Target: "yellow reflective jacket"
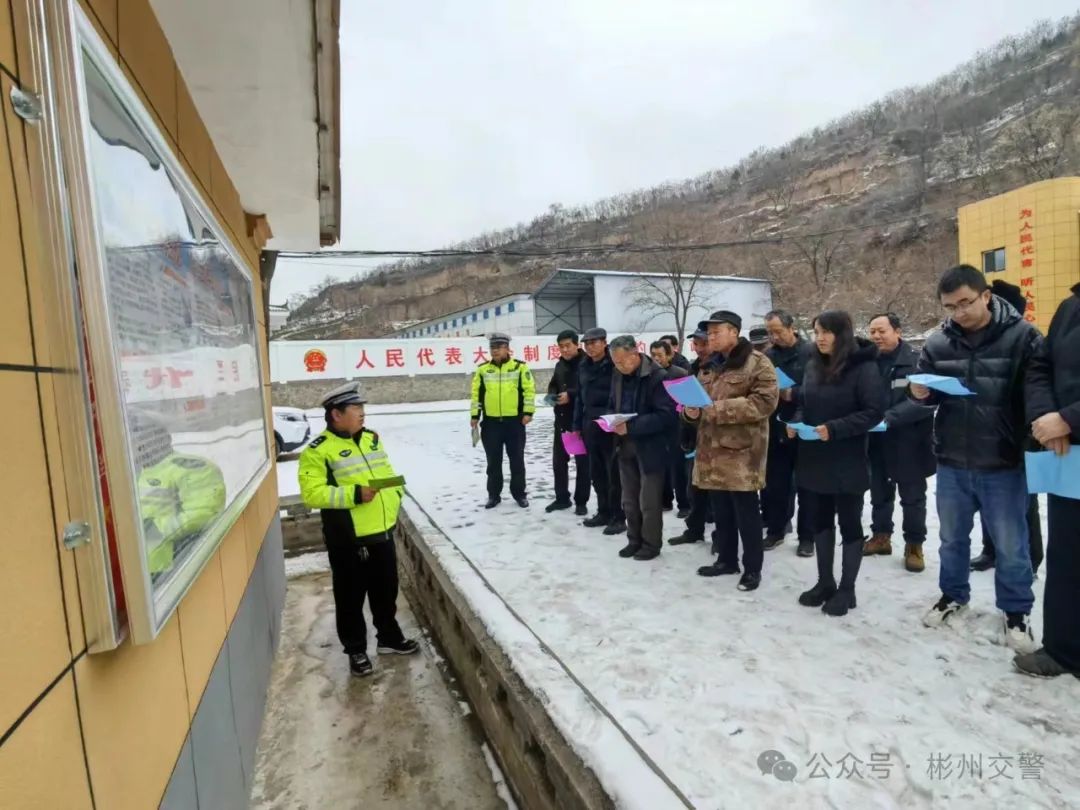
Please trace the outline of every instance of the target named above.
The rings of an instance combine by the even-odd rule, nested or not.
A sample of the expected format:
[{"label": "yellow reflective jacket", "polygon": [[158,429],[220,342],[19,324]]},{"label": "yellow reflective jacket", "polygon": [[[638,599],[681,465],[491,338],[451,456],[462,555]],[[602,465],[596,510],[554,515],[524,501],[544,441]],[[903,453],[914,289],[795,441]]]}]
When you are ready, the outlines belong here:
[{"label": "yellow reflective jacket", "polygon": [[471,417],[476,420],[483,414],[489,417],[510,417],[533,414],[535,410],[535,381],[527,364],[511,358],[500,367],[489,361],[479,366],[473,376],[471,391]]},{"label": "yellow reflective jacket", "polygon": [[367,539],[373,542],[386,538],[386,534],[396,523],[403,495],[403,486],[379,490],[372,501],[363,504],[355,487],[368,485],[372,480],[396,476],[379,434],[366,428],[354,437],[342,437],[326,429],[304,449],[300,456],[298,474],[302,500],[308,508],[320,510],[326,540]]},{"label": "yellow reflective jacket", "polygon": [[225,509],[226,487],[222,473],[216,465],[204,458],[172,452],[159,462],[142,470],[138,477],[140,515],[143,523],[149,569],[152,574],[164,572],[172,567],[176,543],[186,537],[197,535]]}]

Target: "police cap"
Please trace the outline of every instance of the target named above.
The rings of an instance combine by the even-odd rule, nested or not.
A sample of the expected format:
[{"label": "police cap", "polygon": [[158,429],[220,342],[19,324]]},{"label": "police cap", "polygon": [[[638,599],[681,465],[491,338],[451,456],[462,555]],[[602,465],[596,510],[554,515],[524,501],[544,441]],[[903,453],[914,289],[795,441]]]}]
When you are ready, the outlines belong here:
[{"label": "police cap", "polygon": [[337,408],[339,409],[351,404],[365,404],[367,400],[360,392],[360,385],[358,381],[352,381],[344,384],[330,391],[320,399],[319,404],[325,409]]},{"label": "police cap", "polygon": [[494,332],[489,337],[489,346],[494,347],[502,345],[509,346],[510,342],[510,336],[504,333],[498,332]]}]

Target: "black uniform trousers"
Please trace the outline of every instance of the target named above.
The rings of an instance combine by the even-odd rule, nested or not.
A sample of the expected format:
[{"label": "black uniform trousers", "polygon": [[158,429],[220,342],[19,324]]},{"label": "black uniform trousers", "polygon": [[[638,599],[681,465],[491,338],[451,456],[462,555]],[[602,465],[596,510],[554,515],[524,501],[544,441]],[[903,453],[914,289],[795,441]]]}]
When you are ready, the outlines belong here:
[{"label": "black uniform trousers", "polygon": [[583,427],[583,435],[590,461],[590,474],[597,499],[597,513],[608,517],[613,521],[620,521],[624,519],[622,504],[622,490],[620,473],[613,434],[605,432],[596,424],[590,420]]},{"label": "black uniform trousers", "polygon": [[[367,630],[363,612],[365,597],[368,601],[376,631],[378,644],[396,646],[405,639],[396,620],[396,602],[398,591],[398,575],[394,539],[385,539],[378,542],[362,544],[356,539],[331,539],[324,536],[331,568],[337,632],[346,655],[365,653],[367,648]],[[392,528],[387,534],[388,538],[393,536]]]},{"label": "black uniform trousers", "polygon": [[707,490],[717,524],[714,534],[714,546],[722,563],[734,566],[738,564],[739,539],[741,535],[743,550],[743,567],[746,573],[761,574],[764,551],[762,532],[762,522],[757,491]]},{"label": "black uniform trousers", "polygon": [[[570,457],[563,444],[562,437],[565,432],[556,424],[554,431],[553,458],[553,465],[555,500],[561,503],[570,503],[569,480],[569,469]],[[583,506],[588,503],[591,485],[590,468],[590,460],[588,455],[574,456],[575,472],[575,488],[573,501],[575,505]]]},{"label": "black uniform trousers", "polygon": [[893,516],[897,489],[899,490],[900,502],[903,517],[902,528],[905,543],[921,545],[927,538],[927,482],[925,478],[906,481],[895,481],[889,478],[883,453],[871,449],[869,456],[871,477],[872,533],[892,535],[894,528]]},{"label": "black uniform trousers", "polygon": [[865,538],[862,527],[862,515],[864,499],[864,493],[850,493],[828,494],[800,490],[800,494],[806,496],[805,503],[801,503],[801,508],[808,509],[811,525],[815,534],[834,531],[838,522],[842,544],[863,542]]},{"label": "black uniform trousers", "polygon": [[481,437],[487,460],[487,490],[490,497],[500,498],[504,487],[503,465],[503,455],[504,449],[510,465],[510,494],[515,499],[525,498],[526,491],[524,451],[526,439],[526,428],[520,416],[510,417],[485,417],[481,425]]},{"label": "black uniform trousers", "polygon": [[[796,489],[795,470],[797,454],[797,441],[780,442],[771,437],[768,452],[766,474],[766,485],[761,494],[762,513],[767,535],[786,536],[786,527],[795,515],[796,492],[798,492],[799,506],[796,527],[799,541],[812,540],[814,532],[805,492]],[[775,422],[769,428],[775,430]]]},{"label": "black uniform trousers", "polygon": [[[1046,581],[1044,595],[1044,624],[1043,643],[1046,650],[1058,663],[1080,675],[1080,500],[1048,495],[1048,542],[1046,552]],[[1070,452],[1079,452],[1080,448],[1074,446]]]},{"label": "black uniform trousers", "polygon": [[669,463],[665,475],[663,499],[663,505],[665,509],[669,509],[676,503],[680,511],[690,507],[690,496],[685,453],[680,446],[677,432],[671,439],[668,450],[669,454]]}]

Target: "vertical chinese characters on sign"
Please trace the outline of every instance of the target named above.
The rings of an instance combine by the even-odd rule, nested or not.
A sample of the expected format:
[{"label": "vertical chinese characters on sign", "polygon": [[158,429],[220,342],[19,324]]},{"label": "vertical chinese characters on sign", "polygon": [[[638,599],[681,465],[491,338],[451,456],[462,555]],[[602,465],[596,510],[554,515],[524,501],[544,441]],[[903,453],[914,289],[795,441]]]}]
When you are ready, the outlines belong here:
[{"label": "vertical chinese characters on sign", "polygon": [[1022,314],[1027,322],[1036,322],[1035,274],[1035,261],[1036,247],[1034,237],[1034,213],[1032,208],[1021,208],[1020,213],[1019,245],[1021,260],[1022,276],[1020,280],[1020,285],[1026,301],[1025,310]]}]

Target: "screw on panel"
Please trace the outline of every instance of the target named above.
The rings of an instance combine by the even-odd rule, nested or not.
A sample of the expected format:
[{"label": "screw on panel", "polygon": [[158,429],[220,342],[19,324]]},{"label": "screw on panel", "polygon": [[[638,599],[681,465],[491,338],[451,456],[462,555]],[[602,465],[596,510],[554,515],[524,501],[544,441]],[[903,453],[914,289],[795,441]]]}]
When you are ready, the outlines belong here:
[{"label": "screw on panel", "polygon": [[63,534],[63,544],[66,549],[73,550],[90,542],[91,536],[90,525],[85,522],[76,522],[69,523],[64,527]]},{"label": "screw on panel", "polygon": [[43,117],[41,101],[38,95],[23,90],[17,86],[13,86],[10,95],[13,108],[16,114],[26,122],[37,122]]}]

